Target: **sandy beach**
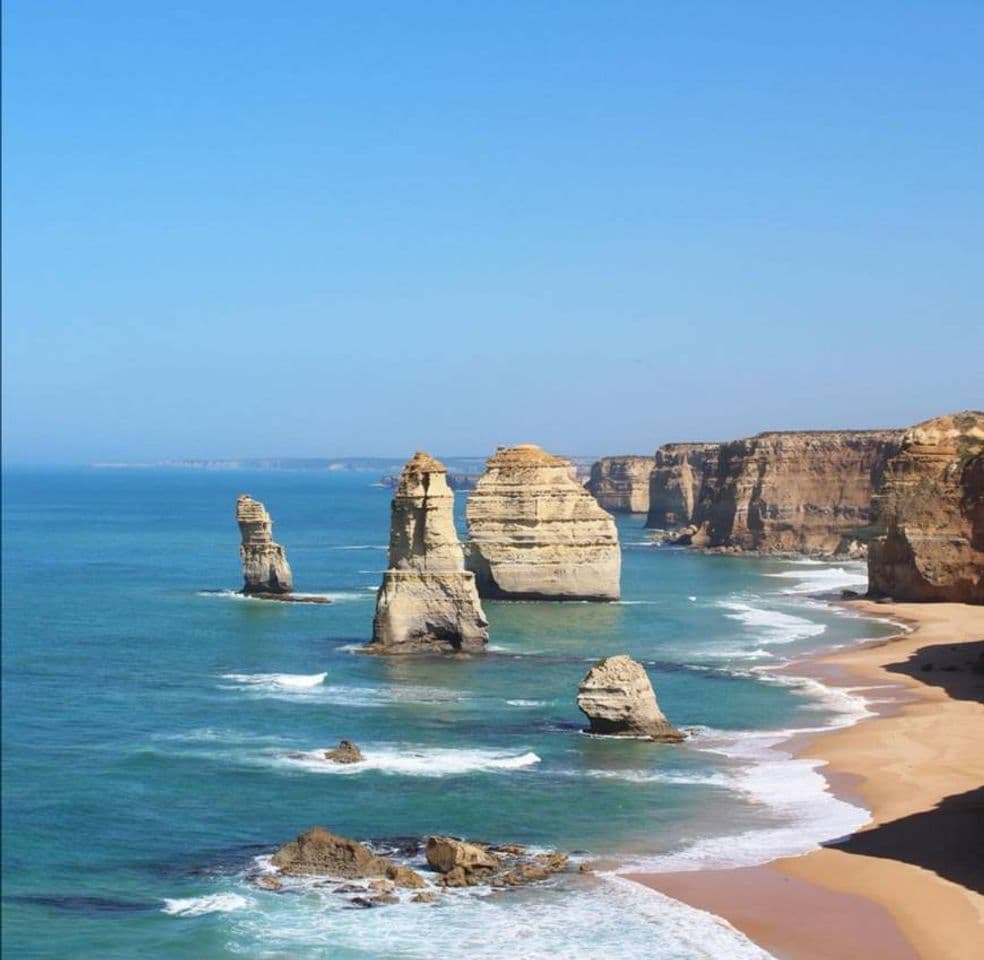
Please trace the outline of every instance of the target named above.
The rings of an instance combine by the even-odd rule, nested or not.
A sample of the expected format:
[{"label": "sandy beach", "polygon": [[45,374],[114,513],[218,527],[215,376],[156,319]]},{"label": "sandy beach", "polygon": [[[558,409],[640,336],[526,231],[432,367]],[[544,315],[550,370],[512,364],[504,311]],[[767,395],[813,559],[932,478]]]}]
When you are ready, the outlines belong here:
[{"label": "sandy beach", "polygon": [[829,685],[871,689],[873,716],[853,726],[813,736],[796,745],[797,755],[826,761],[823,771],[834,793],[871,811],[871,822],[859,832],[804,855],[758,867],[632,876],[635,880],[689,904],[721,916],[782,960],[842,960],[851,956],[873,960],[968,960],[980,956],[984,933],[984,655],[984,607],[955,604],[879,604],[855,600],[848,605],[857,612],[907,623],[913,631],[796,665],[791,672],[817,677]]}]

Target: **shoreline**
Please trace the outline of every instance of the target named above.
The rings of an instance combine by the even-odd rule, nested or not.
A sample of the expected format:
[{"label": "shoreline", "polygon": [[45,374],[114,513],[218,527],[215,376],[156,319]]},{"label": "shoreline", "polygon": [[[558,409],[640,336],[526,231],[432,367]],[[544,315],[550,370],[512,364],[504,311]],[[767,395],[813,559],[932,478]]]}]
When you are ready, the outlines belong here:
[{"label": "shoreline", "polygon": [[797,758],[820,760],[831,794],[868,810],[870,822],[849,837],[828,841],[820,849],[758,866],[623,876],[687,904],[721,917],[781,960],[832,960],[861,955],[873,960],[963,960],[972,956],[984,932],[984,851],[980,851],[980,810],[984,797],[984,673],[979,672],[984,642],[984,608],[959,604],[887,604],[853,599],[842,606],[863,615],[909,625],[910,632],[801,660],[787,670],[833,687],[878,691],[866,704],[873,714],[849,726],[795,735],[785,742]]}]

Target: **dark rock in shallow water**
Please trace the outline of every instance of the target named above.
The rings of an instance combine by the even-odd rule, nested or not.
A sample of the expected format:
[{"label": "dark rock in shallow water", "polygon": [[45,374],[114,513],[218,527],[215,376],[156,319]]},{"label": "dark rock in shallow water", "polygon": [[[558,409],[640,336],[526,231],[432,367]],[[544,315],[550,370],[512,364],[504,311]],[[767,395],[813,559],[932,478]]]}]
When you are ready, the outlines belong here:
[{"label": "dark rock in shallow water", "polygon": [[326,759],[339,764],[350,764],[362,762],[365,758],[357,745],[348,740],[341,740],[335,749],[325,751],[324,755]]}]

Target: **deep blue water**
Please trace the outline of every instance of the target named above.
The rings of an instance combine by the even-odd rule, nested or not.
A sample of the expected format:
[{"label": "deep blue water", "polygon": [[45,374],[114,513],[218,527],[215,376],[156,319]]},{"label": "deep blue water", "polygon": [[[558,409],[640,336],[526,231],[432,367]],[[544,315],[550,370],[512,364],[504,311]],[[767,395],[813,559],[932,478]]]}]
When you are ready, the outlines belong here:
[{"label": "deep blue water", "polygon": [[[447,950],[447,937],[474,956],[581,956],[578,951],[619,950],[625,957],[763,956],[739,936],[618,879],[570,876],[549,887],[489,897],[462,894],[434,907],[410,904],[370,911],[340,909],[343,898],[310,887],[279,894],[258,890],[247,879],[260,856],[314,823],[363,839],[441,832],[534,844],[671,868],[758,860],[850,827],[860,813],[829,798],[813,768],[768,751],[774,732],[842,722],[860,709],[857,701],[770,674],[768,668],[805,651],[888,632],[886,626],[846,616],[815,600],[816,592],[864,580],[857,567],[703,556],[649,545],[638,518],[622,519],[623,601],[616,604],[486,603],[492,640],[488,655],[463,661],[370,658],[353,651],[369,638],[376,587],[385,563],[390,491],[372,484],[371,474],[168,470],[9,470],[4,473],[3,582],[3,934],[6,957],[428,957]],[[624,651],[645,662],[664,710],[677,726],[699,728],[682,748],[585,737],[574,701],[576,685],[592,660]],[[275,519],[275,538],[286,546],[298,590],[331,595],[332,605],[279,604],[233,597],[240,583],[234,503],[242,491],[264,500]],[[319,762],[319,752],[344,737],[359,742],[369,761],[343,772]],[[606,921],[597,919],[599,897],[607,898]]]}]

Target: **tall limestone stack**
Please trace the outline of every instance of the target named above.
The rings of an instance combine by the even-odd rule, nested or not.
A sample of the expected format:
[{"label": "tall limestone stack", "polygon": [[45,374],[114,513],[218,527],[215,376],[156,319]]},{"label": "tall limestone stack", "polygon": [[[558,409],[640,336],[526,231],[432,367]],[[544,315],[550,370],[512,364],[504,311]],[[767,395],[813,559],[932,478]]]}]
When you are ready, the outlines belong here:
[{"label": "tall limestone stack", "polygon": [[577,696],[577,706],[589,720],[589,732],[613,736],[642,737],[663,742],[680,742],[685,737],[670,724],[658,705],[651,681],[642,665],[627,655],[605,657],[593,665],[580,684]]},{"label": "tall limestone stack", "polygon": [[700,497],[692,518],[698,529],[691,540],[695,546],[718,547],[767,553],[792,552],[823,555],[841,552],[871,523],[872,499],[886,462],[899,450],[901,430],[867,431],[817,431],[765,433],[721,445],[716,456],[705,462]]},{"label": "tall limestone stack", "polygon": [[475,574],[480,595],[487,598],[554,600],[584,599],[611,600],[619,598],[620,556],[616,523],[579,482],[571,478],[569,461],[550,455],[535,445],[526,444],[500,449],[487,461],[486,470],[469,497],[466,511],[469,535],[466,547],[466,564]]},{"label": "tall limestone stack", "polygon": [[454,526],[452,489],[448,486],[445,466],[427,454],[419,451],[405,464],[392,502],[389,565],[378,593],[372,640],[366,649],[373,653],[482,652],[488,640],[487,623],[479,599],[473,574],[465,570],[462,548]]},{"label": "tall limestone stack", "polygon": [[654,461],[652,456],[614,456],[603,458],[592,465],[587,488],[605,510],[617,513],[647,513],[649,509],[649,487]]},{"label": "tall limestone stack", "polygon": [[293,588],[292,574],[287,560],[284,547],[272,541],[272,521],[263,503],[243,494],[237,498],[236,517],[242,540],[240,550],[244,579],[243,593],[249,595],[281,595],[290,594]]},{"label": "tall limestone stack", "polygon": [[947,601],[984,604],[984,411],[972,411],[930,419],[905,431],[900,452],[888,462],[876,501],[877,523],[885,533],[870,544],[868,561],[869,593],[876,597],[888,596],[897,601]]},{"label": "tall limestone stack", "polygon": [[661,446],[656,452],[650,476],[649,505],[646,527],[658,529],[674,529],[691,524],[695,507],[700,498],[705,470],[712,473],[720,443],[669,443]]}]

